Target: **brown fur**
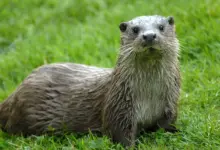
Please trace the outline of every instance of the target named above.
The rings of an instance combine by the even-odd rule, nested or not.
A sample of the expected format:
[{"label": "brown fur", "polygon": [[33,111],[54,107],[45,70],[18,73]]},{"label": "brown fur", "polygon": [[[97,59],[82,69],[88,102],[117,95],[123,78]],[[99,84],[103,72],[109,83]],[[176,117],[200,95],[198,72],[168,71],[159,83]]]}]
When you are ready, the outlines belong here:
[{"label": "brown fur", "polygon": [[64,130],[78,132],[86,132],[89,128],[93,131],[96,130],[100,130],[101,124],[101,118],[102,102],[107,91],[108,82],[110,81],[110,75],[111,69],[103,69],[76,64],[64,63],[66,64],[54,64],[43,66],[35,70],[31,75],[27,77],[14,93],[6,101],[1,104],[0,120],[4,130],[10,133],[21,133],[25,135],[35,134],[38,135],[44,133],[52,132],[58,134]]},{"label": "brown fur", "polygon": [[[178,59],[179,44],[175,35],[174,18],[167,18],[159,16],[142,16],[120,25],[121,32],[121,48],[116,67],[112,69],[92,67],[83,65],[69,63],[45,65],[35,70],[31,75],[27,77],[14,93],[0,105],[0,123],[5,131],[15,134],[20,133],[27,135],[34,134],[39,135],[45,133],[51,133],[62,134],[63,131],[74,132],[100,131],[112,138],[113,142],[118,142],[126,146],[130,146],[134,144],[136,136],[143,128],[146,131],[155,130],[160,127],[172,132],[177,129],[170,124],[174,124],[177,116],[177,102],[179,95],[180,83],[180,79]],[[151,42],[143,40],[142,35],[148,35],[154,33],[158,36]],[[158,31],[158,25],[164,24],[164,31]],[[133,33],[133,26],[139,27],[139,33]]]}]

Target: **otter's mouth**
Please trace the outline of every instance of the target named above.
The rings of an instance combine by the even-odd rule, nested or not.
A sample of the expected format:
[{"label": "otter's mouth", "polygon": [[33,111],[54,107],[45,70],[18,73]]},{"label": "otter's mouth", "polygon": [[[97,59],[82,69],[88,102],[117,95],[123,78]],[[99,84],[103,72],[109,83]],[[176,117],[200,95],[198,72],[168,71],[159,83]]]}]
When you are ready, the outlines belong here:
[{"label": "otter's mouth", "polygon": [[155,51],[156,49],[152,47],[147,48],[150,50],[148,51]]},{"label": "otter's mouth", "polygon": [[140,48],[139,46],[136,51],[139,52],[143,52],[154,53],[158,51],[159,49],[156,48],[154,44],[145,43],[141,44]]},{"label": "otter's mouth", "polygon": [[143,43],[142,46],[145,50],[154,51],[157,49],[153,48],[153,43]]}]

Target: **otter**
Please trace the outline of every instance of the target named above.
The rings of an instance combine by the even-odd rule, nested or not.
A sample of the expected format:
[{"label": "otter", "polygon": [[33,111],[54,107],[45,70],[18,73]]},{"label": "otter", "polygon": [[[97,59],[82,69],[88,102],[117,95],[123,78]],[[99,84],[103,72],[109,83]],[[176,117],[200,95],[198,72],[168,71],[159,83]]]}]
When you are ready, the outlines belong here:
[{"label": "otter", "polygon": [[135,144],[135,139],[141,131],[154,131],[160,128],[170,132],[176,132],[177,128],[174,126],[177,116],[178,101],[180,93],[180,84],[181,82],[178,57],[179,45],[175,30],[174,18],[156,15],[152,16],[139,16],[129,21],[120,23],[119,27],[121,32],[121,44],[118,59],[114,68],[102,68],[80,64],[70,63],[56,63],[42,66],[34,70],[8,98],[0,104],[0,122],[2,130],[12,134],[32,135],[51,134],[61,134],[65,132],[77,132],[84,133],[90,131],[95,132],[99,132],[111,138],[113,142],[120,143],[125,146],[131,146]]}]

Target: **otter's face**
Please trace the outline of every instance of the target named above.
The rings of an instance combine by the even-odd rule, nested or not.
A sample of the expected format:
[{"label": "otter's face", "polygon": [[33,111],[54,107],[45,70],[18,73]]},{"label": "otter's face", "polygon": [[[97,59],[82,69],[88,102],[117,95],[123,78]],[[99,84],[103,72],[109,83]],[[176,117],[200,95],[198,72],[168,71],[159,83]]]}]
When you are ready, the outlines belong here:
[{"label": "otter's face", "polygon": [[167,17],[167,18],[160,16],[143,16],[135,18],[133,20],[126,22],[121,23],[119,27],[121,31],[121,40],[122,46],[132,47],[132,50],[136,52],[149,51],[159,51],[163,52],[167,51],[172,50],[178,51],[178,45],[179,47],[178,41],[176,38],[175,32],[174,19],[173,17]]}]

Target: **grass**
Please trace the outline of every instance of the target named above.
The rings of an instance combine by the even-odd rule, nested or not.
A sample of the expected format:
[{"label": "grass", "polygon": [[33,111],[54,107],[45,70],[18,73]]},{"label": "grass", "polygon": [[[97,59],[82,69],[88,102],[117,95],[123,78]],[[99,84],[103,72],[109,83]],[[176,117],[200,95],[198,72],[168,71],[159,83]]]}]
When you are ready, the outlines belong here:
[{"label": "grass", "polygon": [[[3,101],[8,95],[12,93],[15,89],[30,72],[35,68],[46,63],[61,62],[74,62],[103,67],[113,67],[116,61],[118,51],[120,42],[118,26],[120,22],[128,20],[136,16],[157,14],[167,16],[171,15],[175,17],[176,27],[178,37],[181,43],[181,55],[180,60],[181,64],[182,86],[177,125],[182,132],[175,134],[165,133],[162,131],[145,135],[140,137],[138,147],[140,150],[145,149],[205,149],[215,150],[220,149],[220,26],[220,2],[217,0],[192,0],[187,2],[182,0],[141,1],[125,0],[120,1],[116,0],[96,0],[92,1],[88,0],[67,0],[63,1],[59,0],[23,0],[22,2],[18,0],[0,0],[0,7],[0,101]],[[50,150],[55,149],[122,149],[121,145],[113,145],[107,137],[97,137],[90,134],[82,136],[73,134],[60,137],[38,136],[34,136],[26,138],[17,136],[11,136],[0,131],[0,149],[34,149],[38,150],[42,149],[46,149]]]}]

